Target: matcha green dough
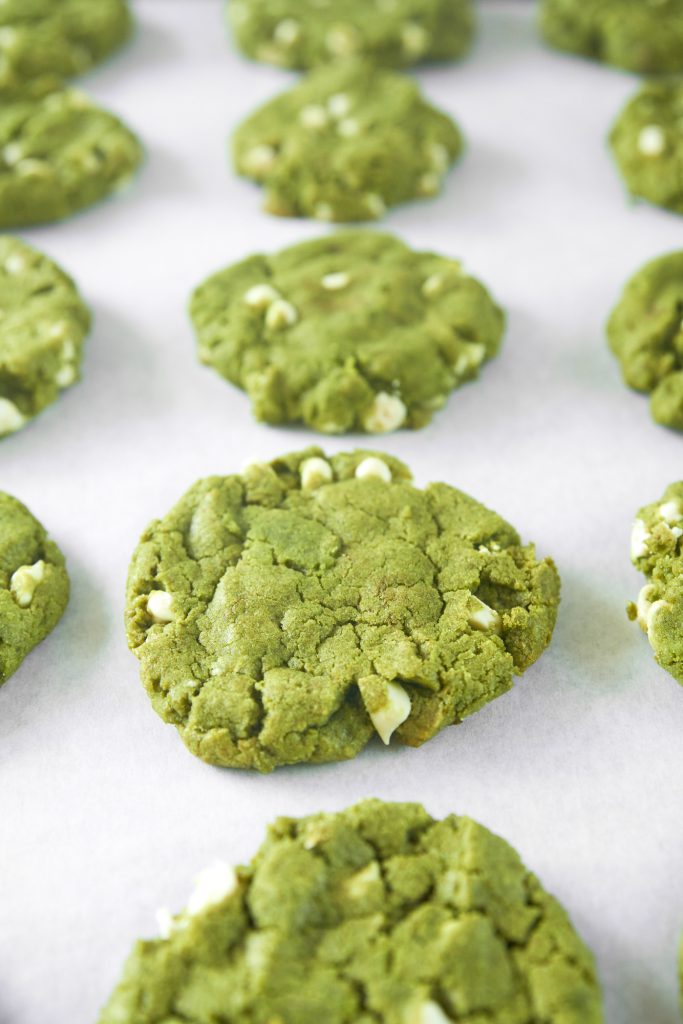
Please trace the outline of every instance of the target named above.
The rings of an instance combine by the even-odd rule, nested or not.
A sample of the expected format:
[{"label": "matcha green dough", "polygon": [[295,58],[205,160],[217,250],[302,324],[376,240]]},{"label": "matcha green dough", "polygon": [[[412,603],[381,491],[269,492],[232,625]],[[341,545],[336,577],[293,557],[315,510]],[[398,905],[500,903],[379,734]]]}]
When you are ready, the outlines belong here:
[{"label": "matcha green dough", "polygon": [[683,215],[683,79],[677,81],[648,83],[629,102],[618,117],[610,133],[609,142],[618,167],[628,190],[633,196]]},{"label": "matcha green dough", "polygon": [[148,526],[131,561],[125,613],[129,645],[141,662],[142,681],[159,716],[175,725],[190,751],[211,764],[268,771],[283,763],[335,761],[355,756],[376,732],[386,744],[394,734],[400,743],[417,746],[510,689],[513,679],[537,659],[551,639],[559,597],[559,578],[551,560],[537,561],[532,545],[522,546],[514,528],[475,500],[445,484],[430,484],[423,492],[412,486],[408,469],[394,458],[360,450],[326,458],[319,448],[311,448],[227,477],[211,477],[195,483],[166,517]]},{"label": "matcha green dough", "polygon": [[91,317],[71,278],[46,256],[13,237],[0,235],[0,438],[16,431],[58,397],[60,393],[78,380],[84,340],[89,330]]},{"label": "matcha green dough", "polygon": [[624,380],[633,389],[650,394],[651,413],[656,422],[683,431],[683,251],[668,254],[651,261],[638,271],[628,283],[608,322],[607,331],[610,347],[619,360]]},{"label": "matcha green dough", "polygon": [[62,616],[69,598],[69,582],[63,556],[55,543],[49,539],[44,529],[23,504],[6,493],[0,492],[0,686],[14,673],[29,652],[50,633]]},{"label": "matcha green dough", "polygon": [[376,69],[362,61],[347,61],[316,69],[291,89],[265,104],[238,127],[233,136],[234,163],[239,173],[265,187],[264,209],[275,215],[312,217],[318,220],[344,222],[381,219],[387,208],[418,197],[432,197],[441,190],[443,178],[463,149],[461,133],[449,117],[425,102],[415,81],[394,72]]},{"label": "matcha green dough", "polygon": [[16,227],[61,220],[121,189],[127,184],[142,159],[141,147],[134,135],[112,114],[95,106],[90,99],[78,90],[57,88],[38,96],[28,95],[0,104],[0,227]]},{"label": "matcha green dough", "polygon": [[377,65],[395,67],[409,66],[422,61],[450,60],[462,57],[470,47],[474,31],[474,12],[471,0],[384,0],[378,3],[369,3],[365,0],[338,0],[322,4],[317,0],[230,0],[227,7],[228,18],[240,49],[250,57],[283,67],[304,69],[353,56],[363,56]]},{"label": "matcha green dough", "polygon": [[324,434],[360,430],[378,433],[404,426],[423,427],[455,387],[475,377],[483,363],[498,353],[504,327],[504,315],[481,283],[466,275],[458,262],[430,253],[415,253],[396,238],[364,230],[351,230],[296,245],[272,257],[257,254],[212,276],[195,291],[190,308],[198,339],[200,359],[248,393],[257,419],[276,424],[301,421]]},{"label": "matcha green dough", "polygon": [[68,78],[81,74],[104,59],[124,42],[130,33],[131,19],[126,0],[4,0],[0,5],[0,94],[47,75]]},{"label": "matcha green dough", "polygon": [[566,912],[526,868],[509,844],[470,818],[451,816],[437,822],[419,805],[368,800],[339,813],[277,819],[250,865],[233,869],[219,861],[199,877],[186,910],[175,916],[160,911],[163,937],[136,943],[118,986],[101,1015],[98,1024],[309,1024],[561,1024],[602,1024],[602,1001],[593,958],[575,931]]},{"label": "matcha green dough", "polygon": [[683,72],[683,0],[540,0],[540,29],[547,42],[558,49],[592,58],[636,73]]},{"label": "matcha green dough", "polygon": [[645,575],[647,583],[641,590],[636,602],[629,605],[628,612],[630,618],[637,621],[646,634],[654,652],[656,661],[679,682],[683,685],[683,543],[683,481],[668,486],[661,500],[641,509],[633,525],[631,540],[631,559],[636,568]]}]

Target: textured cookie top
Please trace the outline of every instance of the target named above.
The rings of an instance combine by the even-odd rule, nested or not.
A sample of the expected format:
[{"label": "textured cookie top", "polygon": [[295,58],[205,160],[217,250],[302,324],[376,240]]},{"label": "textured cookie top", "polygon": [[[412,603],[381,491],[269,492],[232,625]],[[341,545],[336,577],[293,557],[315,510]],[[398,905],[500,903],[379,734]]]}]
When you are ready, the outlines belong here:
[{"label": "textured cookie top", "polygon": [[403,426],[418,427],[428,422],[452,389],[477,375],[480,366],[498,352],[504,325],[504,315],[480,283],[464,273],[459,263],[431,253],[416,253],[393,237],[366,231],[348,231],[294,246],[274,256],[256,255],[211,277],[192,296],[191,313],[198,337],[200,358],[249,394],[257,418],[271,423],[300,422],[327,434],[359,429],[378,434]]},{"label": "textured cookie top", "polygon": [[378,65],[396,67],[412,65],[418,62],[460,58],[470,47],[474,29],[474,13],[471,0],[338,0],[322,2],[318,0],[229,0],[227,14],[238,45],[248,56],[276,65],[301,69],[352,56],[363,56]]},{"label": "textured cookie top", "polygon": [[436,822],[418,804],[387,804],[370,799],[341,813],[277,819],[251,865],[233,871],[216,863],[200,879],[186,911],[177,916],[159,915],[166,937],[136,944],[117,988],[100,1018],[100,1024],[160,1024],[176,1020],[196,1024],[216,1020],[254,1024],[446,1024],[453,1020],[497,1024],[601,1024],[601,997],[592,958],[564,911],[525,868],[516,852],[503,840],[472,820],[451,816]]},{"label": "textured cookie top", "polygon": [[237,172],[266,186],[265,210],[278,215],[312,217],[326,221],[363,221],[381,218],[387,207],[421,196],[437,195],[444,176],[463,148],[460,133],[450,118],[427,103],[413,80],[389,71],[378,70],[364,62],[350,61],[319,68],[291,89],[265,104],[237,128],[232,142]]},{"label": "textured cookie top", "polygon": [[542,0],[540,7],[540,25],[542,33],[550,44],[560,49],[580,54],[636,72],[675,72],[683,70],[683,0]]},{"label": "textured cookie top", "polygon": [[245,470],[241,476],[213,477],[197,482],[166,517],[149,525],[134,555],[129,574],[126,617],[129,643],[142,663],[142,679],[160,716],[176,725],[189,749],[210,763],[267,770],[284,763],[337,760],[355,755],[376,731],[387,744],[394,733],[403,744],[418,745],[510,688],[513,676],[535,661],[549,642],[556,616],[560,584],[553,563],[536,560],[532,546],[522,547],[513,527],[464,493],[441,483],[415,489],[402,462],[362,450],[326,458],[316,447]]},{"label": "textured cookie top", "polygon": [[0,94],[46,75],[68,78],[84,72],[107,56],[128,37],[131,27],[131,19],[126,0],[4,0],[0,5]]},{"label": "textured cookie top", "polygon": [[81,91],[70,89],[55,89],[38,96],[33,95],[0,104],[0,226],[12,227],[58,220],[90,205],[125,185],[140,162],[142,155],[140,144],[132,133],[112,114],[98,107]]},{"label": "textured cookie top", "polygon": [[683,431],[683,251],[668,254],[649,262],[630,279],[608,321],[607,330],[610,347],[619,360],[624,379],[631,388],[651,394],[651,411],[656,422]]},{"label": "textured cookie top", "polygon": [[629,192],[634,196],[683,214],[683,82],[649,82],[629,102],[616,120],[610,135],[610,145]]},{"label": "textured cookie top", "polygon": [[90,325],[90,313],[80,297],[71,278],[47,257],[12,236],[0,236],[0,399],[0,437],[19,429],[25,422],[57,397],[59,391],[73,384],[78,377],[83,342]]},{"label": "textured cookie top", "polygon": [[0,491],[0,685],[15,671],[28,652],[49,633],[61,616],[68,601],[69,583],[62,554],[41,525],[20,501]]},{"label": "textured cookie top", "polygon": [[631,558],[634,564],[647,578],[648,582],[641,590],[636,602],[629,606],[629,616],[638,622],[647,635],[658,663],[683,685],[683,543],[683,481],[669,485],[661,500],[641,509],[634,523],[631,538]]}]

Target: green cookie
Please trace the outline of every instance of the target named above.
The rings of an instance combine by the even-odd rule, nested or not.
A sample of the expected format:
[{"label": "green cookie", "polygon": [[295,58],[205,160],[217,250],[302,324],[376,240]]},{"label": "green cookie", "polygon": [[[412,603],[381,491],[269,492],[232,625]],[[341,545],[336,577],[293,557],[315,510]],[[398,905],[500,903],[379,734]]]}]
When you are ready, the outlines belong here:
[{"label": "green cookie", "polygon": [[189,750],[211,764],[268,771],[283,763],[337,761],[357,755],[376,731],[386,744],[394,733],[399,741],[416,747],[509,689],[513,679],[537,659],[551,639],[559,597],[559,578],[551,560],[536,561],[533,545],[522,546],[512,526],[468,496],[442,483],[416,490],[403,463],[363,450],[325,458],[320,449],[311,448],[227,477],[210,477],[195,484],[163,520],[153,522],[143,534],[129,569],[126,605],[127,641],[140,661],[143,682],[160,717],[176,726]]},{"label": "green cookie", "polygon": [[683,71],[683,0],[541,0],[539,21],[542,34],[549,43],[558,49],[585,56],[638,73],[667,72]]},{"label": "green cookie", "polygon": [[462,137],[450,118],[427,103],[413,80],[359,61],[347,61],[313,71],[298,84],[261,107],[236,130],[233,140],[234,162],[239,173],[266,187],[265,210],[276,215],[312,217],[324,221],[350,222],[380,219],[388,207],[419,197],[435,196],[441,189],[443,177],[462,151]]},{"label": "green cookie", "polygon": [[230,0],[227,7],[228,18],[239,46],[250,57],[283,67],[305,69],[350,56],[362,56],[380,66],[403,67],[422,61],[451,60],[464,56],[473,39],[475,18],[471,0],[383,0],[368,5],[367,0],[339,0],[322,4],[317,0]]},{"label": "green cookie", "polygon": [[656,422],[683,431],[683,251],[668,254],[649,262],[630,279],[608,322],[607,330],[610,347],[619,360],[625,382],[634,389],[651,394],[651,413]]},{"label": "green cookie", "polygon": [[190,309],[198,338],[200,359],[248,393],[257,419],[276,424],[301,421],[324,434],[360,430],[377,433],[399,428],[425,426],[453,388],[477,376],[480,366],[499,351],[505,316],[481,284],[464,273],[459,263],[431,253],[415,253],[396,238],[368,231],[351,230],[293,246],[272,257],[256,255],[211,277],[194,292]]},{"label": "green cookie", "polygon": [[55,543],[48,539],[46,531],[20,501],[0,491],[0,686],[14,673],[28,653],[52,631],[64,612],[69,596],[69,582],[63,556]]},{"label": "green cookie", "polygon": [[636,602],[629,605],[628,612],[630,618],[637,621],[647,635],[654,652],[656,661],[683,685],[683,543],[683,481],[669,485],[660,501],[641,509],[633,525],[631,540],[631,558],[636,568],[645,574],[647,583],[641,590]]},{"label": "green cookie", "polygon": [[175,916],[159,911],[162,938],[137,942],[119,984],[100,1017],[99,1024],[191,1024],[378,1024],[602,1024],[602,1001],[593,958],[577,934],[566,912],[527,869],[507,842],[471,819],[451,815],[437,822],[419,805],[367,800],[340,813],[277,819],[251,864],[234,869],[219,861],[199,876],[186,910]]},{"label": "green cookie", "polygon": [[0,104],[0,227],[24,226],[59,220],[93,204],[125,186],[141,161],[142,153],[138,140],[115,116],[95,106],[89,98],[77,90],[59,88],[48,91],[44,95],[24,97]]},{"label": "green cookie", "polygon": [[650,82],[644,86],[622,111],[612,128],[609,139],[613,154],[628,190],[633,196],[683,214],[683,80],[676,82]]},{"label": "green cookie", "polygon": [[84,340],[90,327],[90,313],[80,296],[72,279],[47,257],[12,236],[0,236],[0,438],[16,431],[59,396],[60,392],[78,380]]},{"label": "green cookie", "polygon": [[0,93],[7,90],[13,91],[19,86],[47,75],[69,78],[82,73],[101,61],[125,41],[131,31],[131,16],[125,0],[4,0],[0,5]]}]

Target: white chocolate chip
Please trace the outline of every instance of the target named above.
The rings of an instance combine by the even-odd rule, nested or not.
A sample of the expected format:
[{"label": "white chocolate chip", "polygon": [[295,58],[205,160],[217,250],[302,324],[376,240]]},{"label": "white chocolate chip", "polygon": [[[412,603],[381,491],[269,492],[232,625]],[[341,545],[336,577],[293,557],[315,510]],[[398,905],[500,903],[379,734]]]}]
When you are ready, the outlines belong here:
[{"label": "white chocolate chip", "polygon": [[502,621],[498,612],[477,598],[472,596],[470,600],[470,609],[468,612],[468,624],[474,628],[486,632],[494,632],[499,633],[502,625]]},{"label": "white chocolate chip", "polygon": [[429,149],[428,154],[430,163],[434,170],[442,174],[449,168],[451,160],[449,150],[445,145],[438,143],[433,143]]},{"label": "white chocolate chip", "polygon": [[266,144],[262,144],[254,147],[246,152],[243,159],[244,165],[248,173],[259,174],[266,173],[273,168],[277,158],[277,152],[275,148]]},{"label": "white chocolate chip", "polygon": [[216,861],[199,874],[195,879],[195,886],[187,905],[186,911],[188,915],[194,916],[202,912],[207,908],[221,902],[236,890],[238,882],[234,869],[226,863],[221,861]]},{"label": "white chocolate chip", "polygon": [[2,149],[2,157],[5,163],[12,166],[18,163],[21,159],[23,155],[23,149],[21,145],[15,142],[16,143],[9,143]]},{"label": "white chocolate chip", "polygon": [[659,515],[666,523],[670,525],[683,520],[683,507],[679,501],[675,500],[671,500],[659,506]]},{"label": "white chocolate chip", "polygon": [[424,296],[429,298],[434,296],[441,291],[445,282],[445,276],[437,273],[430,276],[424,281],[421,289]]},{"label": "white chocolate chip", "polygon": [[329,119],[327,111],[322,105],[315,104],[311,104],[302,108],[299,113],[299,120],[305,127],[313,129],[323,129],[328,123]]},{"label": "white chocolate chip", "polygon": [[437,194],[441,187],[442,180],[438,173],[432,172],[427,172],[420,177],[418,184],[418,190],[420,195],[427,196],[433,196]]},{"label": "white chocolate chip", "polygon": [[7,273],[12,275],[21,273],[27,269],[28,262],[25,256],[20,253],[12,253],[6,260],[4,264],[4,268]]},{"label": "white chocolate chip", "polygon": [[332,468],[326,460],[320,457],[312,457],[303,461],[299,468],[302,489],[314,489],[325,483],[330,482],[333,478],[333,473]]},{"label": "white chocolate chip", "polygon": [[664,151],[666,147],[666,137],[662,128],[657,125],[649,125],[642,128],[638,136],[637,143],[638,150],[644,155],[655,157],[661,155]]},{"label": "white chocolate chip", "polygon": [[389,682],[386,685],[386,701],[379,709],[369,713],[373,725],[384,744],[388,745],[395,730],[409,717],[411,709],[411,701],[405,689],[397,683]]},{"label": "white chocolate chip", "polygon": [[464,349],[459,355],[454,364],[454,372],[459,376],[479,367],[484,360],[486,355],[486,347],[481,343],[471,343],[467,342]]},{"label": "white chocolate chip", "polygon": [[370,433],[387,433],[399,428],[405,422],[407,411],[405,404],[398,397],[380,391],[376,396],[370,409],[363,418],[363,428]]},{"label": "white chocolate chip", "polygon": [[324,289],[330,291],[336,291],[345,289],[350,284],[351,278],[349,274],[345,272],[337,272],[324,275],[321,282]]},{"label": "white chocolate chip", "polygon": [[337,56],[347,56],[356,52],[359,44],[358,34],[352,26],[339,24],[330,29],[325,38],[325,44],[329,52]]},{"label": "white chocolate chip", "polygon": [[410,1009],[406,1018],[405,1024],[451,1024],[451,1020],[439,1005],[433,1001],[428,1000]]},{"label": "white chocolate chip", "polygon": [[360,462],[356,468],[354,476],[358,479],[377,478],[385,482],[391,482],[392,478],[392,472],[388,465],[380,458],[373,456],[369,456]]},{"label": "white chocolate chip", "polygon": [[314,207],[314,218],[320,221],[331,222],[334,218],[334,210],[330,203],[320,202]]},{"label": "white chocolate chip", "polygon": [[336,119],[344,118],[349,112],[351,108],[351,101],[348,95],[343,93],[339,93],[331,96],[327,102],[327,107],[331,116]]},{"label": "white chocolate chip", "polygon": [[153,590],[148,597],[146,607],[148,613],[156,623],[168,623],[173,621],[173,606],[174,602],[173,597],[170,593],[162,590]]},{"label": "white chocolate chip", "polygon": [[372,216],[378,219],[384,215],[386,211],[386,204],[382,196],[376,193],[368,193],[365,197],[365,203]]},{"label": "white chocolate chip", "polygon": [[276,25],[273,35],[274,39],[279,43],[285,46],[290,46],[294,44],[301,35],[301,29],[299,23],[293,19],[285,19]]},{"label": "white chocolate chip", "polygon": [[11,400],[0,397],[0,437],[14,432],[21,428],[25,422],[25,418],[16,405]]},{"label": "white chocolate chip", "polygon": [[634,560],[648,555],[648,543],[651,536],[644,521],[638,518],[634,521],[631,533],[630,551],[631,559]]},{"label": "white chocolate chip", "polygon": [[72,339],[66,339],[63,344],[61,353],[63,361],[67,362],[75,360],[76,356],[76,346]]},{"label": "white chocolate chip", "polygon": [[427,31],[423,26],[415,22],[407,22],[403,27],[401,33],[402,46],[405,52],[412,56],[417,56],[425,52],[428,46],[429,38]]},{"label": "white chocolate chip", "polygon": [[23,608],[30,606],[37,586],[43,580],[45,573],[45,563],[42,559],[33,564],[20,566],[12,575],[10,581],[10,590],[18,605]]},{"label": "white chocolate chip", "polygon": [[163,907],[156,910],[156,920],[159,934],[161,938],[167,940],[176,932],[187,926],[181,919],[173,916],[168,908]]},{"label": "white chocolate chip", "polygon": [[64,389],[72,385],[76,379],[77,374],[75,366],[70,363],[65,363],[60,367],[55,375],[55,382],[60,389]]},{"label": "white chocolate chip", "polygon": [[11,26],[3,26],[0,30],[0,49],[4,50],[12,48],[19,38],[19,34],[17,30]]},{"label": "white chocolate chip", "polygon": [[337,128],[338,134],[343,137],[347,138],[356,136],[360,130],[360,126],[358,122],[355,118],[345,118],[339,122]]},{"label": "white chocolate chip", "polygon": [[298,313],[293,304],[284,299],[278,298],[268,307],[265,319],[265,324],[269,329],[278,330],[294,325],[298,320]]},{"label": "white chocolate chip", "polygon": [[17,174],[24,177],[35,177],[40,178],[49,177],[52,173],[49,165],[46,161],[33,158],[25,158],[18,161],[15,167]]},{"label": "white chocolate chip", "polygon": [[274,302],[280,298],[279,292],[271,285],[265,283],[255,285],[248,289],[244,296],[244,302],[249,306],[256,309],[263,309],[267,308]]},{"label": "white chocolate chip", "polygon": [[370,887],[378,882],[381,882],[381,872],[377,861],[370,861],[366,866],[347,878],[344,882],[344,891],[346,896],[353,900],[357,900],[365,898]]}]

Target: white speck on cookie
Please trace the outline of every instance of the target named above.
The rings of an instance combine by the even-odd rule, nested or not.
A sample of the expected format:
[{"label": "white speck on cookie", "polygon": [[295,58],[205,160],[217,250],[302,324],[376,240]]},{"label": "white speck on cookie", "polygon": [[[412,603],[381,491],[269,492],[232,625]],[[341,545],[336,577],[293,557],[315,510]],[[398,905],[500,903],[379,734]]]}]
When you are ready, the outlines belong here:
[{"label": "white speck on cookie", "polygon": [[365,203],[368,209],[374,218],[378,219],[386,213],[386,204],[382,196],[376,193],[368,193],[365,197]]},{"label": "white speck on cookie", "polygon": [[486,632],[494,632],[499,633],[502,625],[502,621],[499,613],[476,597],[472,596],[470,599],[470,607],[468,611],[468,624],[474,628]]},{"label": "white speck on cookie", "polygon": [[671,500],[660,505],[658,512],[660,518],[670,525],[680,522],[683,518],[683,507],[679,501],[675,500]]},{"label": "white speck on cookie", "polygon": [[337,93],[328,98],[327,107],[331,116],[336,119],[344,118],[349,112],[351,108],[351,101],[348,95],[343,93]]},{"label": "white speck on cookie", "polygon": [[248,289],[244,296],[244,300],[247,305],[256,309],[263,309],[267,308],[281,297],[279,292],[271,285],[264,283],[255,285]]},{"label": "white speck on cookie", "polygon": [[243,158],[244,166],[248,173],[257,174],[267,173],[275,164],[277,157],[277,152],[274,147],[266,144],[260,144],[247,151]]},{"label": "white speck on cookie", "polygon": [[323,128],[329,123],[329,116],[327,110],[322,105],[316,104],[311,104],[302,108],[299,113],[299,122],[308,128],[318,130]]},{"label": "white speck on cookie", "polygon": [[345,272],[328,273],[321,279],[321,283],[324,289],[330,291],[336,291],[345,289],[351,283],[351,278],[349,274]]},{"label": "white speck on cookie", "polygon": [[26,419],[15,404],[15,403],[8,399],[0,397],[0,437],[7,434],[13,433],[22,427]]},{"label": "white speck on cookie", "polygon": [[237,875],[232,867],[223,861],[216,861],[195,877],[195,887],[188,901],[186,912],[190,917],[201,913],[206,909],[221,902],[236,890],[238,883]]},{"label": "white speck on cookie", "polygon": [[407,413],[406,406],[399,397],[381,391],[376,395],[372,405],[363,418],[363,428],[370,433],[387,433],[397,429],[404,423]]},{"label": "white speck on cookie", "polygon": [[401,34],[401,39],[403,48],[405,53],[411,56],[418,56],[424,53],[428,47],[429,37],[425,28],[420,24],[416,22],[408,22],[402,27]]},{"label": "white speck on cookie", "polygon": [[45,563],[42,559],[31,565],[24,565],[18,568],[12,575],[10,581],[10,591],[20,607],[27,608],[31,604],[38,585],[44,579],[45,571]]},{"label": "white speck on cookie", "polygon": [[285,19],[276,25],[273,35],[276,42],[285,46],[292,46],[299,38],[301,34],[301,28],[298,22],[293,19]]},{"label": "white speck on cookie", "polygon": [[411,701],[405,689],[397,683],[389,682],[386,685],[386,702],[378,709],[369,713],[374,727],[384,744],[388,745],[395,730],[409,717],[411,709]]},{"label": "white speck on cookie", "polygon": [[155,623],[167,624],[173,621],[174,613],[174,603],[173,596],[168,592],[161,590],[154,590],[148,596],[146,605],[147,611]]},{"label": "white speck on cookie", "polygon": [[347,138],[353,137],[359,134],[360,130],[359,122],[354,118],[349,117],[339,121],[337,127],[337,131],[340,136]]},{"label": "white speck on cookie", "polygon": [[362,460],[355,469],[355,477],[359,479],[376,478],[388,483],[392,481],[392,473],[390,467],[381,459],[375,456],[369,456]]},{"label": "white speck on cookie", "polygon": [[265,320],[265,324],[269,329],[278,330],[294,325],[298,320],[298,312],[293,304],[282,298],[277,298],[267,309]]},{"label": "white speck on cookie", "polygon": [[353,26],[347,25],[339,24],[330,29],[325,38],[325,44],[328,51],[336,56],[347,56],[357,52],[359,45],[359,39],[357,33]]},{"label": "white speck on cookie", "polygon": [[332,468],[328,461],[320,457],[312,457],[305,460],[301,463],[299,469],[302,489],[314,489],[325,483],[330,482],[333,478],[333,473]]},{"label": "white speck on cookie", "polygon": [[633,523],[631,534],[630,549],[631,560],[634,560],[648,555],[648,545],[651,535],[644,521],[638,518]]},{"label": "white speck on cookie", "polygon": [[662,128],[657,125],[649,125],[642,128],[638,135],[637,144],[637,148],[642,155],[650,157],[656,157],[661,155],[664,151],[666,147],[666,136]]}]

